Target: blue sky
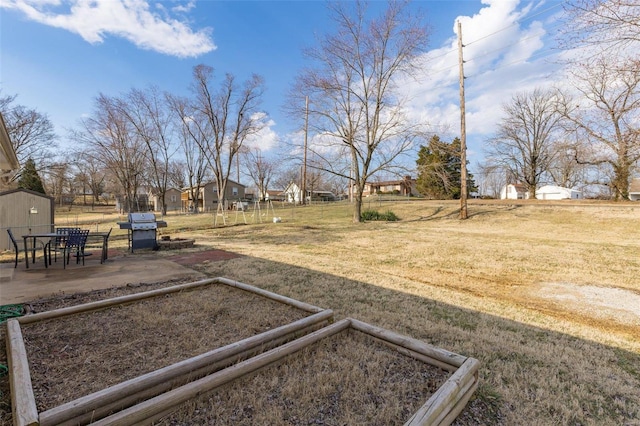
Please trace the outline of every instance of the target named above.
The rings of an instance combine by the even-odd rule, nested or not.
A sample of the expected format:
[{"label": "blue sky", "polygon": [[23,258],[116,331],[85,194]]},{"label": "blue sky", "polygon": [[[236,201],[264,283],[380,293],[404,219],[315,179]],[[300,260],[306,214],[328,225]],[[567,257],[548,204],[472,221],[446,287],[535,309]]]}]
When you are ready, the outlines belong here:
[{"label": "blue sky", "polygon": [[[262,139],[263,149],[273,148],[277,136],[282,141],[296,140],[298,127],[282,113],[282,104],[297,72],[305,65],[302,51],[330,28],[325,1],[210,1],[82,0],[2,0],[0,6],[0,88],[3,95],[18,94],[17,103],[34,108],[50,117],[63,146],[67,146],[66,129],[74,127],[82,116],[92,111],[94,98],[100,93],[115,96],[136,88],[154,85],[176,94],[187,94],[193,66],[202,63],[212,66],[220,76],[229,71],[242,80],[254,72],[265,77],[267,89],[262,107],[272,120]],[[482,143],[491,136],[501,115],[501,105],[517,92],[562,82],[562,78],[555,63],[554,37],[563,8],[560,1],[469,0],[465,1],[416,1],[411,6],[423,11],[432,33],[429,53],[420,80],[406,85],[412,96],[410,107],[413,114],[443,129],[444,137],[459,135],[459,93],[455,25],[459,18],[463,26],[465,65],[469,158],[472,164],[482,159]],[[370,4],[374,10],[384,8],[385,2],[375,1]]]}]

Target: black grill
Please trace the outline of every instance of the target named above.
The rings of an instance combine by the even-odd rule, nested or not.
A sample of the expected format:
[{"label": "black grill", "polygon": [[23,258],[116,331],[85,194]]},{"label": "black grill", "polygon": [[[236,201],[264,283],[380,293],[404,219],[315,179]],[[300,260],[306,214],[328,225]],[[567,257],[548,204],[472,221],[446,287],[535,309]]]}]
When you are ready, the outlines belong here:
[{"label": "black grill", "polygon": [[119,222],[120,229],[128,229],[129,245],[133,253],[135,249],[151,248],[154,249],[157,247],[157,228],[166,227],[167,223],[164,221],[157,221],[154,213],[129,213],[128,218],[128,222]]}]

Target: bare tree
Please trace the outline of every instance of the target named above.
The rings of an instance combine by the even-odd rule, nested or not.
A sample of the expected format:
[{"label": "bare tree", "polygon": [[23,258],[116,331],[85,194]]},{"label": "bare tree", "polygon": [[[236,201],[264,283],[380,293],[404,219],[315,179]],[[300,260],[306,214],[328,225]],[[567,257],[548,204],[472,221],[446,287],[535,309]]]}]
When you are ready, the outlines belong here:
[{"label": "bare tree", "polygon": [[[17,95],[0,96],[0,111],[4,118],[7,131],[20,164],[24,165],[27,159],[31,157],[38,166],[39,171],[43,171],[50,164],[57,146],[54,127],[47,115],[22,105],[14,104]],[[20,178],[20,172],[13,177],[14,181]]]},{"label": "bare tree", "polygon": [[285,169],[280,171],[275,177],[274,182],[278,187],[278,189],[285,189],[292,183],[301,182],[301,169],[297,166],[290,166]]},{"label": "bare tree", "polygon": [[226,188],[233,161],[239,153],[248,137],[254,135],[264,128],[266,116],[258,110],[264,90],[264,83],[262,78],[255,74],[240,87],[236,84],[234,75],[227,74],[218,91],[214,93],[213,84],[213,68],[201,64],[194,68],[192,89],[194,94],[192,106],[194,113],[191,118],[198,128],[198,138],[194,138],[206,156],[207,161],[213,172],[217,184],[218,194],[218,208],[224,208]]},{"label": "bare tree", "polygon": [[502,165],[495,164],[491,162],[486,162],[477,165],[478,172],[475,173],[478,184],[478,190],[481,195],[493,198],[500,198],[501,190],[507,183],[507,176],[510,171],[503,169]]},{"label": "bare tree", "polygon": [[137,136],[146,146],[146,159],[150,167],[148,179],[161,204],[161,214],[166,215],[166,193],[168,188],[169,176],[168,169],[170,161],[175,151],[172,135],[173,129],[168,107],[164,97],[156,86],[145,90],[133,89],[123,98],[116,103],[122,115],[129,121]]},{"label": "bare tree", "polygon": [[179,189],[186,188],[187,184],[185,173],[185,170],[187,170],[186,162],[181,160],[174,160],[169,163],[168,170],[169,185],[175,188]]},{"label": "bare tree", "polygon": [[309,125],[317,134],[310,149],[320,161],[315,167],[352,180],[355,189],[353,222],[361,222],[362,196],[366,181],[378,171],[390,169],[397,157],[413,146],[416,138],[420,136],[419,126],[410,122],[403,112],[403,99],[399,97],[396,82],[416,71],[414,59],[427,47],[428,34],[419,17],[411,13],[406,2],[391,2],[380,17],[369,20],[365,3],[340,2],[330,5],[331,15],[337,26],[335,34],[325,35],[318,47],[307,50],[306,55],[314,65],[299,77],[292,93],[292,112],[303,118],[305,112],[304,99],[308,94],[310,100]]},{"label": "bare tree", "polygon": [[169,105],[173,112],[173,118],[176,122],[177,134],[184,160],[184,171],[186,187],[189,193],[189,198],[193,204],[185,207],[195,213],[199,213],[199,205],[200,191],[209,175],[207,168],[207,156],[205,151],[210,135],[206,121],[201,116],[197,121],[194,117],[195,111],[192,109],[190,99],[182,98],[175,96],[169,96]]},{"label": "bare tree", "polygon": [[261,201],[265,199],[271,182],[278,170],[278,163],[274,160],[263,156],[261,151],[258,147],[245,150],[243,154],[245,161],[247,174],[256,186],[258,190],[258,199]]},{"label": "bare tree", "polygon": [[579,163],[589,165],[608,165],[612,172],[612,179],[608,183],[612,189],[615,199],[628,198],[629,182],[637,162],[640,158],[640,81],[640,67],[637,60],[617,62],[609,55],[602,55],[574,69],[571,73],[577,90],[582,96],[583,104],[565,94],[559,109],[570,125],[570,130],[576,133],[578,139],[583,141],[589,146],[589,150],[575,150],[575,158]]},{"label": "bare tree", "polygon": [[[636,0],[570,0],[565,2],[566,24],[561,30],[563,46],[568,48],[577,47],[595,47],[602,51],[613,48],[624,49],[640,43],[640,3]],[[586,52],[588,56],[593,52]]]},{"label": "bare tree", "polygon": [[553,147],[555,151],[553,158],[548,170],[553,182],[557,185],[568,188],[573,188],[582,187],[586,185],[589,179],[589,167],[576,161],[576,152],[585,152],[584,147],[581,146],[580,142],[572,142],[565,139],[556,141]]},{"label": "bare tree", "polygon": [[87,149],[83,149],[80,151],[75,153],[76,160],[74,162],[75,167],[77,168],[79,179],[83,184],[90,189],[92,196],[92,201],[91,205],[93,206],[100,201],[100,195],[104,192],[105,186],[106,172],[103,165],[98,161],[97,156],[92,153]]},{"label": "bare tree", "polygon": [[94,112],[81,121],[81,129],[73,132],[72,137],[80,143],[86,144],[89,149],[87,153],[94,156],[95,160],[100,161],[118,183],[117,188],[122,200],[121,210],[127,212],[135,211],[139,207],[137,197],[138,192],[146,166],[146,147],[118,104],[119,99],[100,94],[95,100]]},{"label": "bare tree", "polygon": [[516,94],[509,103],[502,105],[505,116],[500,123],[495,137],[489,141],[488,156],[493,164],[509,170],[519,180],[527,186],[532,198],[535,198],[536,189],[545,173],[549,171],[556,152],[553,147],[554,141],[554,133],[561,130],[559,123],[562,117],[557,111],[557,97],[555,92],[536,89],[532,92]]}]

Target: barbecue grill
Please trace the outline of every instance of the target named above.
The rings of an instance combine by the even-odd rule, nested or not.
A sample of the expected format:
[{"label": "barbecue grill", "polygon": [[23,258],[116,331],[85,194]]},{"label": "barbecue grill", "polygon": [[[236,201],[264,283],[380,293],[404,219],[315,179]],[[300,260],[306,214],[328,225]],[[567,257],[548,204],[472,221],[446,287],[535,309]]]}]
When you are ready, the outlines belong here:
[{"label": "barbecue grill", "polygon": [[127,229],[128,231],[129,246],[132,252],[136,249],[149,248],[153,249],[157,247],[157,228],[166,227],[167,223],[161,220],[156,220],[154,213],[128,213],[128,222],[117,222],[121,229]]}]

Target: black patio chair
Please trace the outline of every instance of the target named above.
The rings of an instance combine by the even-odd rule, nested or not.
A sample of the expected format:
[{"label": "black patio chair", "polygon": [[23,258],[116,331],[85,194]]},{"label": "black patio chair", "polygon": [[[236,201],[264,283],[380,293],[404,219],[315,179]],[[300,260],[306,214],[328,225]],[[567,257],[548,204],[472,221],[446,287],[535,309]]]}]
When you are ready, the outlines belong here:
[{"label": "black patio chair", "polygon": [[82,264],[85,265],[85,257],[91,255],[91,253],[85,253],[85,247],[89,230],[72,230],[67,235],[65,242],[63,264],[65,269],[69,262],[72,251],[74,252],[73,256],[76,257],[76,263],[79,263],[81,257],[82,259]]},{"label": "black patio chair", "polygon": [[56,234],[59,234],[54,238],[53,238],[49,246],[48,254],[49,258],[49,264],[51,264],[51,252],[53,249],[54,255],[54,261],[57,262],[57,252],[64,253],[66,241],[67,236],[69,232],[80,230],[80,228],[76,227],[60,227],[56,229]]},{"label": "black patio chair", "polygon": [[[14,248],[15,252],[15,263],[14,268],[17,268],[19,256],[21,252],[30,252],[32,257],[32,263],[35,263],[36,253],[39,248],[35,244],[36,242],[41,246],[43,250],[45,267],[48,267],[47,262],[47,254],[48,244],[38,240],[31,239],[27,239],[27,245],[25,248],[25,241],[17,241],[12,233],[11,229],[7,229],[7,232]],[[31,246],[29,246],[29,242],[31,242]]]}]

